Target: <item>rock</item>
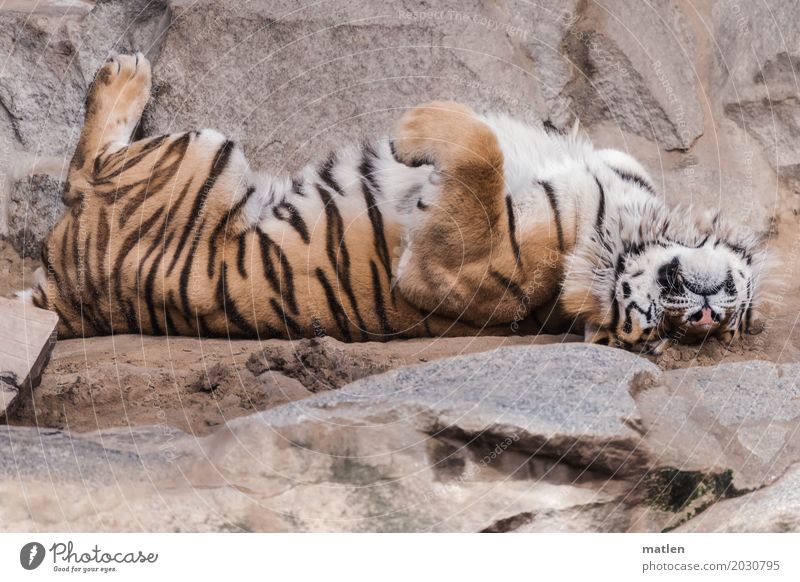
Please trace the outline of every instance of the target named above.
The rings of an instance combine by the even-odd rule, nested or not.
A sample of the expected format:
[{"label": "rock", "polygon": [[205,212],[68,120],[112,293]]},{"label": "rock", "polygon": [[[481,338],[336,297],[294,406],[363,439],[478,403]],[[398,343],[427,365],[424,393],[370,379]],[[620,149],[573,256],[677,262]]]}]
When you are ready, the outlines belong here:
[{"label": "rock", "polygon": [[[578,13],[560,41],[563,56],[574,64],[570,78],[551,101],[556,109],[568,109],[589,124],[606,120],[623,129],[657,143],[664,150],[687,149],[703,134],[703,111],[696,96],[697,90],[691,61],[694,43],[688,21],[674,1],[651,4],[620,2],[609,2],[601,6],[586,3]],[[636,32],[645,29],[649,32],[643,35]],[[675,52],[676,43],[683,50]]]},{"label": "rock", "polygon": [[688,471],[698,470],[709,473],[733,470],[733,486],[739,489],[752,489],[774,481],[791,465],[800,461],[800,444],[794,436],[800,425],[800,389],[797,385],[800,368],[797,364],[783,365],[753,361],[668,372],[663,375],[659,385],[636,395],[648,446],[657,456],[658,464]]},{"label": "rock", "polygon": [[800,121],[795,73],[800,57],[800,26],[796,17],[796,6],[791,3],[762,4],[723,0],[716,3],[713,10],[714,36],[719,44],[719,51],[716,55],[713,80],[725,115],[749,134],[775,168],[783,183],[796,192],[800,187]]},{"label": "rock", "polygon": [[769,532],[773,533],[800,532],[800,464],[794,464],[774,483],[764,488],[736,498],[717,503],[680,527],[675,531],[682,532],[746,532],[750,533]]},{"label": "rock", "polygon": [[622,351],[588,345],[545,346],[538,349],[504,348],[482,354],[458,357],[411,368],[403,368],[357,382],[325,397],[309,400],[299,405],[308,415],[317,416],[319,411],[347,409],[348,418],[353,416],[352,406],[374,419],[386,414],[386,422],[412,422],[420,431],[432,434],[510,437],[529,453],[554,457],[562,461],[610,473],[643,471],[648,465],[647,453],[632,426],[637,424],[637,412],[629,391],[635,377],[638,382],[644,374],[657,375],[659,370],[647,361]]},{"label": "rock", "polygon": [[[0,491],[4,496],[0,519],[3,528],[60,529],[68,520],[74,530],[123,528],[161,531],[180,525],[181,530],[314,531],[507,531],[522,520],[570,529],[568,515],[581,514],[572,524],[593,531],[636,529],[667,518],[653,509],[647,522],[639,521],[637,485],[649,461],[636,433],[625,424],[636,414],[628,389],[636,376],[658,373],[654,365],[623,351],[581,345],[500,349],[490,353],[457,357],[367,378],[339,389],[232,421],[209,436],[199,439],[157,427],[106,431],[70,437],[59,431],[42,433],[10,426],[7,439],[0,441],[0,458],[8,459],[29,447],[39,450],[23,463],[26,473],[22,481],[14,464],[0,464]],[[28,514],[16,506],[23,498],[40,500],[49,495],[49,508],[70,497],[69,509],[54,513],[37,504]],[[57,472],[57,489],[44,474],[50,465]],[[125,499],[125,511],[118,511],[112,502]],[[458,383],[453,380],[459,369],[467,372]],[[136,477],[146,469],[148,480]],[[527,514],[549,517],[526,519]]]},{"label": "rock", "polygon": [[55,343],[58,317],[55,313],[24,304],[20,301],[0,298],[0,371],[0,419],[5,418],[7,413],[12,410],[19,390],[31,390],[39,383],[42,372],[50,357]]},{"label": "rock", "polygon": [[[690,11],[674,0],[653,6],[614,1],[603,5],[568,0],[554,8],[515,2],[488,4],[476,1],[406,2],[390,10],[367,3],[333,3],[307,11],[263,0],[232,4],[216,0],[103,1],[51,0],[21,13],[20,2],[0,14],[0,51],[8,56],[0,82],[0,146],[13,170],[0,198],[0,235],[9,230],[4,220],[24,221],[25,208],[3,209],[18,180],[24,183],[42,159],[49,160],[48,173],[58,180],[74,147],[82,117],[83,98],[94,70],[111,50],[142,49],[154,63],[154,96],[141,124],[147,134],[214,127],[242,144],[253,166],[284,174],[364,136],[385,135],[404,109],[432,99],[458,99],[480,110],[499,109],[529,120],[545,117],[564,127],[578,117],[602,146],[618,146],[642,157],[669,201],[730,208],[734,217],[767,231],[779,200],[775,175],[767,160],[775,158],[771,111],[760,106],[760,97],[731,100],[733,80],[719,79],[723,66],[705,38],[694,35],[712,20],[724,41],[722,53],[737,58],[732,75],[738,88],[751,83],[758,65],[747,50],[747,39],[736,35],[743,19],[757,26],[770,15],[763,8],[734,4],[736,9],[706,8]],[[775,62],[763,73],[788,88],[787,65],[775,54],[778,34],[754,40],[761,54]],[[794,180],[794,133],[782,133],[778,153],[789,157],[779,166],[785,184]],[[45,216],[61,211],[59,202],[49,199],[41,204],[53,205]],[[737,106],[758,110],[742,116]],[[792,117],[789,100],[781,117]],[[794,120],[780,123],[790,129]],[[751,134],[760,140],[755,148]]]},{"label": "rock", "polygon": [[41,255],[42,243],[64,210],[61,198],[64,183],[46,174],[36,174],[15,183],[8,202],[8,239],[21,256],[39,259]]}]

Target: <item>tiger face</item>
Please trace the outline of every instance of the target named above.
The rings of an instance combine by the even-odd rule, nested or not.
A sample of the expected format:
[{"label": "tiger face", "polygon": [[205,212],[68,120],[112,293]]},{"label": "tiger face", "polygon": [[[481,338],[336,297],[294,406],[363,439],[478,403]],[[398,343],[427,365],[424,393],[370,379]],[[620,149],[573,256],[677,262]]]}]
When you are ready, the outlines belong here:
[{"label": "tiger face", "polygon": [[718,240],[710,238],[698,247],[689,247],[679,244],[654,245],[640,251],[621,256],[618,268],[619,276],[616,284],[611,327],[618,343],[652,353],[660,353],[668,342],[685,338],[695,341],[714,336],[728,342],[750,327],[755,277],[751,257],[744,251],[735,249]]}]

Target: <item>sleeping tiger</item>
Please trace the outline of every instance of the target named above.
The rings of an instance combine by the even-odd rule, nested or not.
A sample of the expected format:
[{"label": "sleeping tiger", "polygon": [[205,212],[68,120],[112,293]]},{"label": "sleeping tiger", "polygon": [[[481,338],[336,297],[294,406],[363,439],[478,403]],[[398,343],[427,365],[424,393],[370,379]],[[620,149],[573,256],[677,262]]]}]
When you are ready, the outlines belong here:
[{"label": "sleeping tiger", "polygon": [[675,334],[716,335],[727,341],[749,330],[763,255],[760,239],[727,226],[717,216],[701,224],[664,205],[643,168],[626,153],[596,149],[575,131],[567,136],[549,124],[527,125],[500,114],[478,115],[465,105],[443,101],[420,106],[403,115],[391,138],[346,148],[288,178],[251,170],[240,147],[213,130],[194,131],[130,141],[151,92],[151,67],[142,54],[112,56],[98,71],[87,96],[84,123],[62,196],[68,209],[43,244],[44,271],[27,295],[32,303],[58,313],[60,337],[130,333],[295,339],[326,334],[348,342],[424,336],[503,333],[559,310],[584,329],[587,340],[658,354]]}]

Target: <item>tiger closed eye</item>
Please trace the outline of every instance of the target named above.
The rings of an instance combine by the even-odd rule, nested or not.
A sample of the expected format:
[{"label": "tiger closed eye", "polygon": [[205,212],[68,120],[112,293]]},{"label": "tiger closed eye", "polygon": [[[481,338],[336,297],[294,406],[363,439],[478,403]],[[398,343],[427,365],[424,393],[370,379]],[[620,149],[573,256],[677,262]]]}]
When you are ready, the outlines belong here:
[{"label": "tiger closed eye", "polygon": [[730,271],[725,281],[725,291],[730,295],[735,295],[737,292],[735,284],[732,273]]},{"label": "tiger closed eye", "polygon": [[683,280],[679,270],[679,262],[677,257],[670,262],[664,265],[659,269],[658,278],[658,283],[661,288],[678,291],[683,287]]}]

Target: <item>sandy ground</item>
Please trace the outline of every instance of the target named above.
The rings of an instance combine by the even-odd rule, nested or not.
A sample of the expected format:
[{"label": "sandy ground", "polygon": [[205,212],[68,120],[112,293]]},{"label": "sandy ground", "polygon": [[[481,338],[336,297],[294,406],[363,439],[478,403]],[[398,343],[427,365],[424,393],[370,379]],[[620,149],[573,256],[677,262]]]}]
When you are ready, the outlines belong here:
[{"label": "sandy ground", "polygon": [[[321,390],[334,389],[359,378],[397,367],[454,355],[489,350],[501,346],[580,341],[578,336],[494,337],[410,340],[385,343],[343,344],[329,338],[291,342],[279,340],[256,341],[126,336],[59,341],[39,387],[31,394],[22,394],[7,421],[16,425],[36,425],[82,432],[108,427],[151,424],[175,427],[198,435],[207,434],[227,420],[305,397]],[[760,334],[746,337],[729,350],[713,339],[700,346],[677,345],[655,360],[660,367],[670,369],[755,359],[783,362],[800,362],[800,335],[797,329],[800,305],[795,255],[800,245],[792,241],[798,235],[789,233],[773,240],[772,251],[777,263],[777,284],[771,286],[764,310],[764,329]],[[7,296],[27,285],[36,264],[30,260],[22,261],[8,244],[0,240],[0,294]]]}]

